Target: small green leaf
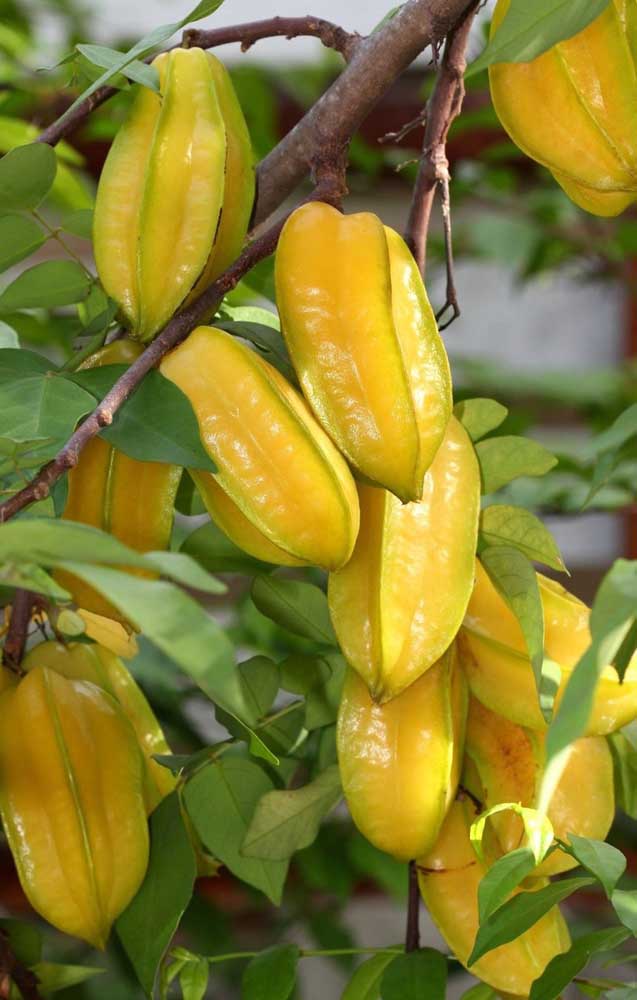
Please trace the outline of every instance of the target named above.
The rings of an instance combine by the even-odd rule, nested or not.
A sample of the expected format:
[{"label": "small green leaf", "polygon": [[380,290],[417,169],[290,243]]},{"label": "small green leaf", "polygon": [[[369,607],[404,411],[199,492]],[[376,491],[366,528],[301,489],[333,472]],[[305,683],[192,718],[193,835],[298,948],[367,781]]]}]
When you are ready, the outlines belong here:
[{"label": "small green leaf", "polygon": [[290,858],[293,853],[310,845],[316,839],[321,821],[342,797],[339,768],[333,765],[306,786],[292,790],[273,790],[262,797],[257,806],[242,846],[242,855],[249,857],[256,857],[282,861]]},{"label": "small green leaf", "polygon": [[277,663],[265,656],[255,656],[238,664],[237,669],[244,692],[244,698],[248,711],[247,720],[252,725],[256,725],[266,714],[272,706],[279,688],[280,672]]},{"label": "small green leaf", "polygon": [[209,973],[209,965],[205,958],[200,957],[194,961],[188,962],[183,966],[179,974],[179,979],[183,1000],[204,1000],[207,992]]},{"label": "small green leaf", "polygon": [[478,442],[476,449],[481,471],[483,490],[485,495],[495,492],[514,479],[525,476],[542,476],[557,464],[557,459],[541,444],[529,438],[506,435]]},{"label": "small green leaf", "polygon": [[474,986],[469,988],[462,996],[459,1000],[497,1000],[497,995],[490,987],[483,983],[479,983]]},{"label": "small green leaf", "polygon": [[6,323],[0,320],[0,349],[19,349],[20,345],[17,332],[10,326]]},{"label": "small green leaf", "polygon": [[55,152],[51,146],[43,143],[32,143],[12,149],[0,161],[0,213],[21,210],[28,210],[36,208],[48,193],[55,179],[57,164]]},{"label": "small green leaf", "polygon": [[625,732],[617,732],[610,735],[607,739],[613,755],[614,767],[614,779],[617,807],[633,819],[637,819],[637,749]]},{"label": "small green leaf", "polygon": [[570,833],[563,849],[573,856],[578,862],[600,882],[609,898],[626,868],[626,859],[621,851],[611,845],[601,841],[583,837]]},{"label": "small green leaf", "polygon": [[617,915],[622,923],[626,927],[637,937],[637,890],[622,890],[616,889],[612,892],[611,901]]},{"label": "small green leaf", "polygon": [[381,984],[381,1000],[422,1000],[425,992],[428,1000],[445,1000],[447,977],[447,961],[445,956],[433,948],[424,948],[394,958],[383,974]]},{"label": "small green leaf", "polygon": [[60,224],[63,230],[85,240],[92,240],[93,214],[93,209],[80,209],[66,215],[62,220]]},{"label": "small green leaf", "polygon": [[6,215],[0,219],[0,271],[3,271],[29,256],[43,245],[47,238],[44,232],[37,222],[27,216],[13,215]]},{"label": "small green leaf", "polygon": [[526,847],[522,847],[501,857],[490,867],[480,883],[478,893],[479,920],[481,924],[503,904],[520,884],[535,868],[537,863],[532,851]]},{"label": "small green leaf", "polygon": [[342,994],[341,1000],[380,1000],[380,986],[383,974],[388,966],[395,958],[394,954],[379,952],[364,962],[357,968]]},{"label": "small green leaf", "polygon": [[480,57],[470,66],[467,77],[483,70],[490,65],[501,62],[527,62],[534,59],[558,43],[578,34],[608,7],[609,0],[534,0],[533,5],[523,0],[511,0],[510,5],[502,22]]},{"label": "small green leaf", "polygon": [[4,438],[17,442],[34,442],[40,440],[49,442],[48,454],[53,455],[72,433],[78,421],[94,408],[94,399],[78,386],[51,372],[26,368],[25,358],[17,359],[15,355],[27,355],[31,352],[9,349],[4,349],[0,355],[0,408],[2,412],[2,432]]},{"label": "small green leaf", "polygon": [[30,970],[37,976],[39,988],[42,994],[47,996],[52,993],[70,988],[105,972],[104,968],[60,964],[47,962],[38,962]]},{"label": "small green leaf", "polygon": [[267,949],[251,960],[245,970],[242,978],[241,991],[242,1000],[287,1000],[292,994],[296,983],[297,967],[301,952],[296,944],[283,944]]},{"label": "small green leaf", "polygon": [[259,576],[254,580],[251,591],[251,596],[258,610],[282,627],[295,634],[319,643],[337,646],[337,641],[331,623],[326,596],[319,588],[309,583],[272,576]]},{"label": "small green leaf", "polygon": [[[92,64],[104,69],[115,67],[121,62],[121,53],[116,50],[101,45],[87,44],[78,44],[75,49]],[[133,82],[139,83],[153,91],[159,93],[160,89],[159,75],[157,69],[138,60],[134,60],[122,69],[121,73]]]},{"label": "small green leaf", "polygon": [[468,960],[469,967],[494,948],[516,939],[532,926],[554,906],[579,889],[592,884],[594,880],[588,877],[581,877],[563,880],[546,886],[535,891],[522,892],[514,896],[500,907],[480,926],[473,950]]},{"label": "small green leaf", "polygon": [[183,913],[191,898],[196,876],[196,859],[184,822],[177,792],[173,792],[163,800],[151,816],[150,823],[151,846],[149,864],[144,881],[133,900],[116,922],[116,931],[121,943],[147,996],[151,996],[160,962],[179,924]]},{"label": "small green leaf", "polygon": [[275,905],[279,905],[288,866],[287,862],[262,860],[243,856],[240,849],[259,801],[267,793],[273,790],[273,784],[263,769],[250,760],[226,754],[197,773],[187,782],[184,792],[184,801],[190,817],[202,842],[209,852],[223,862],[237,877],[263,891]]},{"label": "small green leaf", "polygon": [[634,403],[622,412],[608,429],[595,436],[584,451],[584,458],[593,458],[611,450],[616,450],[637,435],[637,403]]},{"label": "small green leaf", "polygon": [[0,312],[7,313],[22,309],[39,308],[49,309],[80,302],[88,295],[91,284],[91,278],[78,263],[68,260],[49,260],[31,267],[18,276],[0,295]]},{"label": "small green leaf", "polygon": [[558,955],[550,961],[542,974],[532,985],[529,1000],[556,1000],[561,996],[562,992],[588,963],[593,955],[613,949],[628,938],[629,933],[625,928],[615,927],[592,932],[576,940],[568,951]]},{"label": "small green leaf", "polygon": [[530,559],[541,563],[561,572],[565,567],[555,540],[541,520],[525,508],[509,505],[493,504],[482,511],[480,521],[480,529],[483,542],[489,546],[507,545],[516,548]]},{"label": "small green leaf", "polygon": [[478,397],[461,401],[454,408],[454,413],[464,426],[472,441],[476,442],[500,425],[505,419],[508,413],[507,408],[493,399]]}]

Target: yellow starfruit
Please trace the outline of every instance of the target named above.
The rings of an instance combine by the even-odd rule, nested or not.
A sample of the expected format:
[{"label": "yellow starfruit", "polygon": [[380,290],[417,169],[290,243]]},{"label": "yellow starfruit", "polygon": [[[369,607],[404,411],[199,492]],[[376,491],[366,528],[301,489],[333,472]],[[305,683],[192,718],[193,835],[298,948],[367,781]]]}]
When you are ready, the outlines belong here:
[{"label": "yellow starfruit", "polygon": [[[527,728],[539,730],[547,727],[539,705],[533,671],[517,619],[495,589],[482,565],[476,561],[476,581],[458,641],[461,658],[473,695],[493,712]],[[545,656],[556,663],[561,671],[561,682],[556,697],[556,705],[560,702],[567,682],[577,662],[590,644],[589,608],[556,582],[537,574],[544,614],[545,639],[544,648]],[[601,671],[586,735],[606,735],[637,719],[637,654],[628,666],[621,685],[615,667],[607,666]]]},{"label": "yellow starfruit", "polygon": [[391,491],[405,501],[422,498],[424,476],[442,441],[451,411],[451,380],[447,356],[416,264],[401,237],[369,212],[345,216],[325,203],[313,202],[296,209],[284,226],[276,253],[276,297],[286,343],[304,393],[318,420],[353,466],[368,481]]},{"label": "yellow starfruit", "polygon": [[373,702],[365,684],[354,670],[348,670],[337,723],[337,749],[344,792],[352,816],[358,828],[373,845],[400,860],[412,860],[430,849],[437,838],[448,808],[455,796],[461,765],[467,704],[467,690],[452,647],[439,662],[400,695],[383,705]]},{"label": "yellow starfruit", "polygon": [[[344,565],[352,551],[358,530],[359,514],[355,484],[346,463],[300,397],[277,370],[229,334],[213,327],[200,327],[162,361],[161,371],[187,395],[198,419],[202,442],[219,470],[214,474],[195,471],[191,473],[213,518],[241,546],[263,558],[271,558],[264,552],[255,552],[254,541],[260,532],[271,545],[274,556],[279,548],[299,562],[331,569]],[[218,512],[228,497],[231,511],[232,521]]]},{"label": "yellow starfruit", "polygon": [[27,673],[39,667],[45,667],[69,679],[91,682],[114,698],[133,727],[145,758],[148,772],[146,792],[149,812],[153,810],[162,798],[173,790],[176,782],[171,772],[153,759],[154,754],[170,754],[170,749],[162,730],[145,696],[128,670],[119,658],[108,649],[95,643],[82,643],[72,642],[67,645],[54,641],[45,641],[32,648],[24,659],[22,666]]},{"label": "yellow starfruit", "polygon": [[361,527],[352,559],[339,571],[329,575],[328,596],[332,622],[345,657],[366,682],[374,699],[383,702],[399,694],[437,661],[453,640],[463,619],[473,585],[479,510],[480,486],[479,469],[471,441],[459,421],[451,417],[444,440],[425,478],[423,500],[403,505],[392,493],[373,487],[360,485]]},{"label": "yellow starfruit", "polygon": [[5,690],[0,697],[0,815],[24,892],[36,911],[55,927],[103,949],[113,922],[135,895],[144,877],[148,863],[149,843],[144,796],[144,761],[133,729],[114,699],[92,683],[68,679],[45,667],[36,667],[16,686]]},{"label": "yellow starfruit", "polygon": [[[487,870],[474,852],[469,835],[470,825],[479,813],[475,804],[462,793],[451,806],[439,837],[431,851],[418,860],[419,883],[422,897],[436,926],[456,957],[465,967],[474,945],[479,926],[478,903],[478,887]],[[554,907],[530,928],[514,940],[490,951],[471,966],[470,971],[498,993],[528,997],[533,981],[538,978],[552,959],[570,947],[568,928],[558,908]],[[532,887],[538,889],[547,883],[537,878]]]},{"label": "yellow starfruit", "polygon": [[216,57],[198,48],[176,49],[158,56],[152,63],[159,72],[161,95],[143,86],[138,89],[129,115],[115,138],[100,177],[94,216],[94,252],[99,275],[106,292],[118,303],[133,337],[149,341],[194,291],[217,276],[239,252],[247,231],[254,193],[254,171],[250,140],[243,116],[227,72]]},{"label": "yellow starfruit", "polygon": [[[611,0],[599,16],[579,33],[558,43],[538,57],[527,62],[493,64],[488,68],[492,100],[500,121],[512,139],[523,152],[548,168],[569,197],[578,205],[594,215],[615,216],[637,199],[637,8],[634,0]],[[495,37],[510,6],[510,0],[498,0],[492,22],[491,35]]]}]

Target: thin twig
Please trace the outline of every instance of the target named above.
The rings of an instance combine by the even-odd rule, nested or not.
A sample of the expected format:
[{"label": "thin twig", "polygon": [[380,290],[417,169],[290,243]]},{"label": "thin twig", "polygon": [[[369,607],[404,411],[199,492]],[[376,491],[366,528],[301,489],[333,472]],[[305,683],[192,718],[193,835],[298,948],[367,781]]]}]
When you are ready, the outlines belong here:
[{"label": "thin twig", "polygon": [[23,657],[28,635],[28,630],[33,610],[39,599],[35,593],[22,589],[18,589],[13,601],[9,626],[3,649],[3,664],[15,672],[20,672],[20,665]]},{"label": "thin twig", "polygon": [[418,869],[415,861],[410,861],[408,867],[408,899],[405,944],[405,951],[407,953],[418,950],[420,943],[419,921],[420,905],[420,894],[418,880]]},{"label": "thin twig", "polygon": [[346,61],[350,59],[361,37],[358,33],[351,33],[334,23],[318,17],[309,15],[300,17],[275,17],[234,26],[208,30],[198,29],[189,29],[184,32],[182,38],[182,45],[187,48],[196,46],[207,49],[234,42],[239,42],[244,53],[259,40],[272,37],[284,37],[289,40],[297,37],[306,36],[317,37],[324,46],[340,53]]},{"label": "thin twig", "polygon": [[[110,425],[116,412],[138,387],[146,374],[159,363],[166,353],[178,344],[208,315],[214,311],[224,295],[234,288],[241,278],[259,262],[274,251],[282,228],[290,212],[288,212],[248,246],[237,260],[189,306],[176,314],[156,338],[116,382],[100,403],[77,429],[58,453],[26,486],[0,505],[0,524],[5,522],[30,504],[47,497],[53,484],[67,471],[77,465],[81,449],[104,428]],[[318,185],[308,200],[323,200],[338,205],[344,191],[344,178],[335,165],[329,169],[325,166],[317,169]]]},{"label": "thin twig", "polygon": [[38,977],[18,960],[11,947],[8,935],[4,930],[0,930],[0,998],[8,998],[11,994],[11,981],[19,989],[22,1000],[42,1000],[38,987],[39,982]]},{"label": "thin twig", "polygon": [[427,115],[423,147],[407,225],[406,239],[423,275],[426,267],[426,244],[436,189],[441,189],[447,266],[447,289],[446,302],[439,316],[451,307],[455,319],[459,311],[453,276],[449,194],[449,166],[446,154],[446,142],[450,126],[461,110],[464,96],[464,74],[466,67],[466,47],[477,4],[473,3],[449,34],[433,92],[427,106]]},{"label": "thin twig", "polygon": [[[355,33],[349,33],[339,26],[323,19],[309,15],[305,17],[282,18],[277,17],[205,31],[196,29],[187,30],[183,33],[182,42],[187,47],[197,46],[208,49],[231,43],[240,42],[242,51],[248,50],[257,40],[284,35],[288,38],[307,36],[319,38],[325,46],[340,52],[346,60],[351,57],[361,37]],[[53,145],[74,132],[95,109],[104,103],[118,92],[116,88],[107,85],[99,88],[92,95],[81,102],[71,111],[55,121],[39,135],[38,141]],[[144,61],[152,61],[154,55]]]}]

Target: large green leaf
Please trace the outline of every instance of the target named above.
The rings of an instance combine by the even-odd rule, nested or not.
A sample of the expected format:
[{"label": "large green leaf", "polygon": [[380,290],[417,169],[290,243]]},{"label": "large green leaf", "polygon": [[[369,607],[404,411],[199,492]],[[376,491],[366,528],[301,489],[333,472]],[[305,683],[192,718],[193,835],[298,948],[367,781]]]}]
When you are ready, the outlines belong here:
[{"label": "large green leaf", "polygon": [[543,445],[529,438],[508,435],[504,435],[477,442],[476,451],[481,471],[483,494],[491,494],[515,479],[524,476],[542,476],[556,465],[557,460]]},{"label": "large green leaf", "polygon": [[244,856],[286,861],[297,851],[309,846],[316,839],[321,821],[342,797],[339,767],[333,765],[307,785],[293,790],[276,790],[269,792],[260,799],[242,846]]},{"label": "large green leaf", "polygon": [[525,508],[509,505],[493,504],[482,511],[480,521],[481,540],[488,546],[498,546],[503,545],[512,546],[519,550],[530,559],[544,564],[561,572],[565,567],[555,540],[541,520]]},{"label": "large green leaf", "polygon": [[422,949],[398,956],[387,967],[382,977],[381,986],[381,1000],[422,1000],[425,990],[427,1000],[445,1000],[447,977],[447,961],[445,956],[433,948],[422,948]]},{"label": "large green leaf", "polygon": [[626,868],[626,859],[620,850],[605,842],[578,836],[571,833],[564,849],[569,853],[589,872],[600,882],[609,897],[614,891]]},{"label": "large green leaf", "polygon": [[242,1000],[288,1000],[295,988],[298,961],[300,957],[300,950],[296,944],[281,944],[265,950],[251,960],[244,972],[242,979],[241,994]]},{"label": "large green leaf", "polygon": [[457,404],[454,408],[454,414],[461,422],[474,443],[479,440],[500,425],[506,417],[508,412],[507,408],[493,399],[480,397],[465,400]]},{"label": "large green leaf", "polygon": [[[121,60],[121,53],[116,50],[101,45],[87,44],[78,44],[75,49],[86,59],[95,66],[107,70],[117,66]],[[159,94],[160,87],[158,70],[136,59],[121,70],[122,74],[132,81],[140,83]]]},{"label": "large green leaf", "polygon": [[305,582],[271,576],[259,576],[254,581],[251,592],[252,598],[257,608],[265,615],[282,627],[295,634],[319,643],[336,646],[337,642],[330,618],[326,596],[320,588]]},{"label": "large green leaf", "polygon": [[191,898],[197,871],[195,855],[182,817],[178,794],[174,791],[157,807],[150,820],[151,847],[149,864],[144,881],[135,897],[116,923],[117,934],[147,996],[151,997],[160,962],[179,924],[182,915]]},{"label": "large green leaf", "polygon": [[54,182],[56,173],[56,156],[52,147],[42,143],[31,143],[11,150],[0,161],[0,213],[36,208],[47,194]]},{"label": "large green leaf", "polygon": [[395,957],[392,952],[388,953],[379,952],[368,959],[359,966],[348,983],[342,995],[341,1000],[380,1000],[380,985],[385,970]]},{"label": "large green leaf", "polygon": [[7,215],[0,218],[0,271],[3,271],[29,256],[46,241],[46,235],[37,222],[27,216],[13,215]]},{"label": "large green leaf", "polygon": [[227,754],[196,773],[185,786],[184,799],[190,817],[202,842],[210,853],[221,860],[237,877],[263,891],[275,905],[279,904],[288,866],[287,861],[274,861],[245,857],[240,849],[259,801],[267,793],[273,790],[273,784],[263,769],[250,760]]},{"label": "large green leaf", "polygon": [[567,39],[580,32],[608,6],[609,0],[533,0],[532,4],[524,0],[510,0],[510,5],[502,22],[482,54],[470,67],[467,76],[472,75],[495,63],[502,62],[529,62],[559,42]]},{"label": "large green leaf", "polygon": [[511,894],[520,884],[535,868],[537,863],[533,853],[528,847],[521,847],[499,858],[488,870],[480,882],[478,893],[478,900],[480,923],[484,922],[508,899]]},{"label": "large green leaf", "polygon": [[624,928],[613,927],[607,929],[595,931],[581,937],[573,943],[568,951],[558,955],[550,961],[543,973],[532,985],[529,1000],[557,1000],[568,985],[588,963],[594,955],[615,948],[629,937],[629,932]]},{"label": "large green leaf", "polygon": [[9,313],[21,309],[42,308],[51,309],[83,301],[89,293],[91,286],[91,278],[77,262],[69,260],[49,260],[35,265],[21,273],[0,295],[0,313]]}]

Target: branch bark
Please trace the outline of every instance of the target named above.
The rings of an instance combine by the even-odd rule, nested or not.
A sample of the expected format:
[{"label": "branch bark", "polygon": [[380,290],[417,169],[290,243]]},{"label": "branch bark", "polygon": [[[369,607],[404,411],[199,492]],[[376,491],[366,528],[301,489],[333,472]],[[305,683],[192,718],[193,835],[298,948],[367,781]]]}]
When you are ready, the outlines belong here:
[{"label": "branch bark", "polygon": [[18,988],[23,1000],[42,1000],[38,987],[39,980],[35,974],[18,961],[11,948],[8,936],[4,930],[0,930],[0,997],[9,997],[11,990],[11,981]]},{"label": "branch bark", "polygon": [[318,38],[326,48],[330,48],[340,53],[348,61],[362,37],[357,33],[351,33],[334,23],[318,17],[308,15],[303,17],[275,17],[234,26],[208,30],[190,29],[183,33],[182,44],[186,47],[197,46],[206,49],[234,42],[239,42],[244,53],[257,41],[271,37],[284,37],[288,39],[304,36],[312,36]]},{"label": "branch bark", "polygon": [[427,106],[426,121],[422,152],[407,225],[406,240],[423,275],[426,267],[426,244],[435,194],[438,187],[442,189],[442,204],[447,266],[447,300],[441,314],[451,307],[456,317],[459,311],[453,276],[449,194],[449,167],[446,151],[446,141],[451,125],[461,110],[464,97],[464,74],[466,67],[466,49],[470,31],[477,8],[475,1],[466,11],[464,17],[449,33],[434,89]]},{"label": "branch bark", "polygon": [[19,589],[13,601],[7,636],[3,648],[3,664],[12,670],[19,672],[20,665],[24,654],[33,607],[38,603],[38,595],[30,591]]}]

